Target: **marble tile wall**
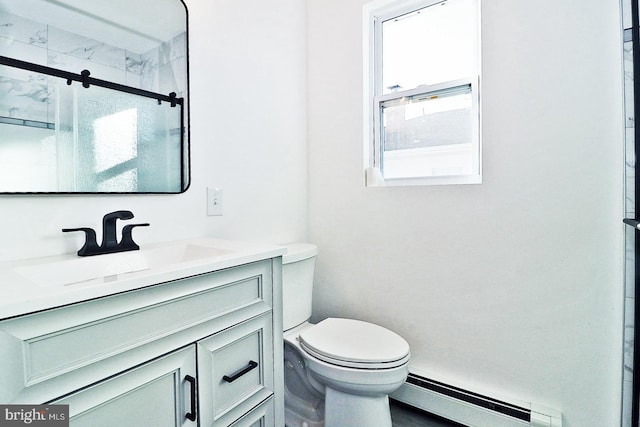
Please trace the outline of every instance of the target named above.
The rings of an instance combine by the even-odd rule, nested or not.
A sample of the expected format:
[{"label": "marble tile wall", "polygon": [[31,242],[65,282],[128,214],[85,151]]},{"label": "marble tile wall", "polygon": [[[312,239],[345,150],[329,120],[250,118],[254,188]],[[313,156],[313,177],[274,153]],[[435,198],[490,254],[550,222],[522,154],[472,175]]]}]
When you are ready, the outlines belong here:
[{"label": "marble tile wall", "polygon": [[[93,77],[155,92],[167,94],[174,91],[180,96],[185,96],[187,78],[186,37],[184,33],[177,36],[170,41],[141,54],[133,52],[63,30],[50,25],[40,23],[11,14],[0,12],[0,55],[6,56],[75,73],[88,69]],[[60,84],[67,84],[61,79],[51,78],[31,72],[0,66],[0,116],[18,118],[53,123],[53,107],[56,81]]]}]

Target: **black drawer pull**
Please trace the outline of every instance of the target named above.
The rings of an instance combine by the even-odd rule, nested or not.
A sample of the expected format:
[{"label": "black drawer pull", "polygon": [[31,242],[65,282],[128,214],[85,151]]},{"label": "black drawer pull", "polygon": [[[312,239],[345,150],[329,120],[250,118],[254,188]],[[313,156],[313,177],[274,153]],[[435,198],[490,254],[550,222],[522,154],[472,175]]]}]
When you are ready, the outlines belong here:
[{"label": "black drawer pull", "polygon": [[246,374],[258,366],[258,363],[254,361],[249,361],[248,365],[244,368],[241,370],[230,376],[225,375],[223,376],[223,380],[229,383],[233,382],[242,376]]},{"label": "black drawer pull", "polygon": [[190,412],[186,413],[185,416],[189,421],[195,421],[197,416],[197,410],[196,403],[197,405],[196,398],[197,400],[196,393],[196,379],[190,375],[186,375],[185,380],[190,383]]}]

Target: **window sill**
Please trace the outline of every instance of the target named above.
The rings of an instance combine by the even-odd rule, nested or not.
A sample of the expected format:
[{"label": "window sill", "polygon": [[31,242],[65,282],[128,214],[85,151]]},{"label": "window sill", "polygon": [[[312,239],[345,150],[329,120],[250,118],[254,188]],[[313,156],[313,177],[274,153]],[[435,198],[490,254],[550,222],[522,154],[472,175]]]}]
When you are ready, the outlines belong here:
[{"label": "window sill", "polygon": [[383,187],[406,186],[412,186],[449,185],[482,184],[482,176],[479,174],[474,175],[442,176],[418,177],[412,177],[385,179],[378,168],[369,167],[365,171],[365,187]]}]

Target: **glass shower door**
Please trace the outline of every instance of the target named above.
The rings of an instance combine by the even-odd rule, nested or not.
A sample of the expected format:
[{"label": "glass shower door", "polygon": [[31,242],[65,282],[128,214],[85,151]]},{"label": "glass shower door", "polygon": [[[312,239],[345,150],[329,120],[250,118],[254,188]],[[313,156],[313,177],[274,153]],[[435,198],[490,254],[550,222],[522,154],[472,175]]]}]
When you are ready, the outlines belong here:
[{"label": "glass shower door", "polygon": [[172,107],[165,103],[159,105],[156,100],[98,87],[92,87],[88,90],[76,85],[72,89],[76,107],[75,115],[69,118],[74,122],[74,138],[81,142],[78,146],[76,167],[78,178],[75,190],[83,192],[179,192],[182,186],[180,170],[182,165],[180,132],[182,115],[181,106]]},{"label": "glass shower door", "polygon": [[635,296],[640,293],[640,222],[638,217],[640,210],[640,183],[635,173],[636,160],[640,152],[640,128],[635,126],[635,113],[640,107],[640,78],[634,78],[634,70],[640,70],[640,33],[638,0],[623,1],[624,67],[625,81],[625,217],[624,221],[628,226],[625,230],[625,302],[624,341],[622,423],[623,427],[640,427],[640,347],[640,330],[636,327],[640,322],[640,304]]},{"label": "glass shower door", "polygon": [[78,74],[0,56],[0,193],[179,193],[186,190],[188,183],[187,152],[185,147],[184,98],[178,98],[175,92],[165,95],[89,77],[91,72],[85,70]]}]

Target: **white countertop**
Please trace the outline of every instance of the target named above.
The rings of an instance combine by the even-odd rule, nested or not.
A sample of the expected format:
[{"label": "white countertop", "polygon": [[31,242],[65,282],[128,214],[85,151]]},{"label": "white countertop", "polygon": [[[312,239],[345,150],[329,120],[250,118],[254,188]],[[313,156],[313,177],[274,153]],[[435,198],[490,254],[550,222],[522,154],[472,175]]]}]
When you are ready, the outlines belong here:
[{"label": "white countertop", "polygon": [[137,289],[156,284],[280,256],[286,253],[286,247],[206,238],[193,239],[145,245],[141,250],[79,258],[76,254],[46,257],[0,263],[0,319],[12,317],[97,298]]}]

